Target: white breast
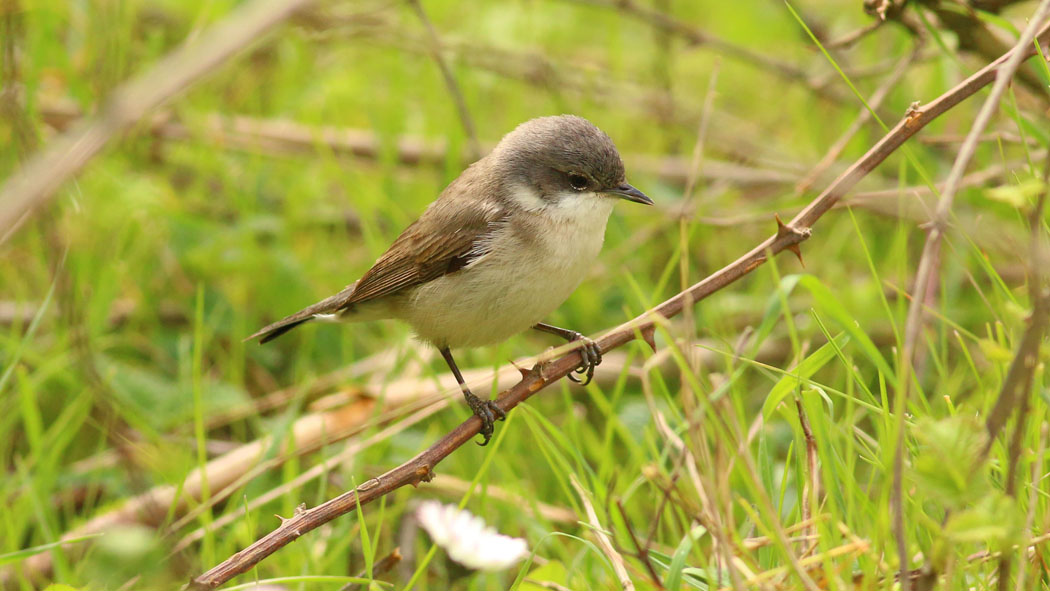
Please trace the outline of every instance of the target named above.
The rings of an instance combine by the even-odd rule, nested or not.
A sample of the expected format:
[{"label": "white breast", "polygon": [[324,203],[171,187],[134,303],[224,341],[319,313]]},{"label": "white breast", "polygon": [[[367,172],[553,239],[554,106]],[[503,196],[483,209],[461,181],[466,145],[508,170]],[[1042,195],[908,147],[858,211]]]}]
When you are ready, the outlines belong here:
[{"label": "white breast", "polygon": [[410,304],[402,306],[398,315],[411,324],[421,338],[439,346],[472,347],[499,342],[540,322],[573,292],[593,264],[601,249],[607,222],[614,199],[589,193],[568,193],[550,205],[526,190],[520,190],[515,197],[523,209],[508,219],[507,224],[486,237],[478,248],[484,254],[460,271],[431,281],[415,289]]}]

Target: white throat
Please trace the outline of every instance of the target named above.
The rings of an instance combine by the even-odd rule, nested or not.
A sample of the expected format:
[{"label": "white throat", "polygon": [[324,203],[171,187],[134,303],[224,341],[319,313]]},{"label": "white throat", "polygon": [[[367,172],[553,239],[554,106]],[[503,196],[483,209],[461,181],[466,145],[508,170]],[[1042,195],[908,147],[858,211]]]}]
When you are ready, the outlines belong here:
[{"label": "white throat", "polygon": [[534,188],[523,185],[517,185],[509,192],[512,201],[526,211],[545,217],[556,223],[560,222],[592,227],[603,234],[607,220],[612,211],[615,199],[592,192],[565,191],[549,199],[544,199]]}]

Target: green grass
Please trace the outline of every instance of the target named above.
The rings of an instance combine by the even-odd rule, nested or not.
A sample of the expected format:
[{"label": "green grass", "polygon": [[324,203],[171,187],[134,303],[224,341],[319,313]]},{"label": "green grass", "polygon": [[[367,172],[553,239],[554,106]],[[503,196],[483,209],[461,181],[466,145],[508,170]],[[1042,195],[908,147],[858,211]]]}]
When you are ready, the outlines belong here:
[{"label": "green grass", "polygon": [[[637,342],[608,357],[601,379],[584,389],[560,381],[513,411],[486,448],[466,444],[438,466],[434,483],[403,489],[303,536],[230,585],[267,581],[292,589],[336,589],[365,577],[398,545],[405,560],[358,589],[619,589],[595,530],[608,531],[637,589],[672,588],[892,588],[899,566],[890,508],[897,429],[904,424],[904,511],[909,569],[932,569],[944,590],[994,587],[1000,562],[986,553],[1006,550],[1026,589],[1050,589],[1046,540],[1028,554],[1013,547],[1050,532],[1047,439],[1050,346],[1045,338],[1024,422],[1010,421],[982,459],[987,414],[994,405],[1031,313],[1028,216],[1039,194],[1048,145],[1047,97],[1018,82],[991,126],[1000,139],[981,143],[970,171],[1005,166],[1004,174],[958,193],[903,419],[895,397],[908,299],[925,234],[912,213],[932,211],[933,201],[910,188],[944,181],[959,146],[917,140],[966,134],[986,91],[941,117],[857,188],[898,192],[827,213],[803,247],[806,266],[783,256],[659,328],[656,352]],[[401,400],[432,394],[448,370],[399,323],[304,327],[265,347],[241,341],[258,327],[332,293],[357,278],[464,166],[453,154],[437,165],[401,166],[394,142],[406,135],[448,145],[450,155],[469,145],[437,67],[417,46],[425,30],[407,3],[327,3],[322,14],[283,27],[173,101],[167,111],[187,128],[186,139],[160,139],[140,125],[107,149],[1,247],[0,323],[0,564],[15,589],[59,583],[75,588],[169,588],[186,582],[270,531],[301,504],[317,505],[409,459],[469,415],[453,390],[450,407],[407,425]],[[548,321],[592,334],[629,319],[745,253],[813,197],[792,190],[864,107],[839,73],[867,98],[886,76],[855,75],[856,67],[898,59],[912,49],[903,29],[887,24],[849,50],[817,48],[801,22],[824,43],[869,22],[856,3],[738,4],[655,1],[651,4],[742,47],[798,65],[842,99],[831,101],[768,71],[673,37],[614,10],[547,0],[531,2],[423,2],[451,49],[448,56],[482,140],[493,141],[530,117],[565,112],[584,115],[609,133],[625,155],[630,181],[657,201],[657,207],[617,206],[601,256],[578,291]],[[0,45],[13,49],[18,68],[4,68],[4,89],[16,83],[25,100],[0,118],[0,176],[6,178],[54,133],[41,119],[60,100],[92,114],[111,90],[238,6],[229,1],[75,3],[37,0],[1,17]],[[507,535],[525,537],[534,555],[517,570],[474,574],[451,561],[410,518],[418,501],[429,498],[460,504]],[[370,130],[381,142],[377,159],[340,156],[321,141],[300,153],[231,145],[216,136],[210,114]],[[933,39],[878,112],[891,125],[913,101],[930,101],[989,60],[956,50],[957,37],[924,12]],[[791,174],[786,184],[700,177],[693,194],[644,165],[641,155],[690,157],[711,76],[717,78],[703,160]],[[186,475],[231,449],[255,441],[261,466],[211,503],[181,494]],[[325,411],[360,418],[356,434],[297,454],[295,421]],[[518,336],[503,345],[456,353],[465,368],[491,370],[559,343],[540,334]],[[61,545],[61,536],[163,485],[172,487],[162,507]],[[873,122],[858,133],[815,192],[883,135]],[[986,22],[1013,37],[1034,6],[1028,2]],[[556,74],[522,77],[539,54],[557,64]],[[674,106],[661,110],[648,93],[670,91]],[[584,489],[600,523],[591,523],[573,479]],[[51,572],[34,576],[29,568],[48,552]],[[310,479],[295,480],[347,448]],[[207,480],[205,498],[229,483]],[[648,568],[639,556],[633,537],[647,548]],[[696,216],[679,217],[682,204],[695,205]]]}]

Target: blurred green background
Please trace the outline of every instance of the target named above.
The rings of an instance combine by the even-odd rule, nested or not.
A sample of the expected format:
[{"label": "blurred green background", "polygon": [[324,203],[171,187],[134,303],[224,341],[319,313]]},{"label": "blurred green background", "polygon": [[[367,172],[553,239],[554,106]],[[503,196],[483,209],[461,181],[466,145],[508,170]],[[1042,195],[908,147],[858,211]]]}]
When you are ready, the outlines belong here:
[{"label": "blurred green background", "polygon": [[[470,160],[471,141],[436,61],[427,26],[408,2],[320,2],[298,14],[118,138],[0,246],[0,499],[0,565],[11,588],[31,588],[55,581],[77,588],[158,588],[179,585],[257,539],[301,503],[313,506],[408,459],[469,415],[452,389],[450,409],[374,438],[449,379],[444,365],[399,323],[309,326],[264,347],[241,340],[259,327],[333,293],[357,278]],[[451,480],[401,490],[308,534],[238,581],[293,576],[285,588],[340,588],[399,545],[404,561],[375,577],[374,589],[619,588],[608,558],[593,542],[597,526],[609,530],[637,588],[890,588],[900,567],[889,507],[897,425],[905,423],[906,569],[953,590],[995,584],[1002,564],[979,555],[1029,541],[1050,529],[1047,489],[1045,343],[1026,415],[995,441],[985,461],[983,417],[995,402],[1031,310],[1028,217],[1042,191],[1047,145],[1048,68],[1036,59],[1011,89],[979,148],[953,213],[916,365],[914,390],[903,420],[893,405],[909,292],[935,198],[927,183],[942,183],[987,90],[936,121],[908,144],[913,163],[897,152],[819,223],[803,249],[805,265],[783,256],[662,327],[656,354],[636,342],[608,360],[596,382],[585,389],[559,382],[515,411],[489,447],[464,446],[436,468]],[[603,254],[550,322],[592,335],[633,317],[740,256],[775,230],[774,214],[791,217],[884,133],[870,120],[843,137],[864,110],[859,92],[891,127],[914,101],[929,102],[1011,46],[1037,3],[890,2],[890,21],[852,44],[822,52],[807,32],[826,44],[875,22],[860,2],[618,2],[425,0],[422,4],[481,142],[488,147],[523,120],[562,112],[583,115],[608,133],[624,155],[630,181],[658,202],[652,209],[619,204],[610,222]],[[220,0],[7,0],[0,9],[3,68],[0,175],[6,178],[77,119],[98,113],[115,88],[233,13],[242,3]],[[502,532],[527,539],[536,559],[506,573],[473,574],[438,553],[410,517],[420,498],[459,502],[478,475],[465,506]],[[259,446],[268,462],[205,505],[189,497],[107,526],[103,536],[30,553],[159,485],[176,486],[207,461],[267,435]],[[294,454],[293,424],[306,415],[341,408],[362,414],[349,438]],[[559,343],[542,335],[521,335],[500,346],[457,353],[461,366],[489,372]],[[1050,586],[1045,542],[1009,553],[1026,589]],[[350,458],[305,484],[295,477],[355,444]],[[570,476],[581,482],[601,521],[591,525]],[[821,171],[814,169],[841,137],[846,142]],[[811,423],[810,458],[797,404]],[[273,501],[254,507],[249,502],[280,486]],[[200,527],[200,538],[172,547]]]}]

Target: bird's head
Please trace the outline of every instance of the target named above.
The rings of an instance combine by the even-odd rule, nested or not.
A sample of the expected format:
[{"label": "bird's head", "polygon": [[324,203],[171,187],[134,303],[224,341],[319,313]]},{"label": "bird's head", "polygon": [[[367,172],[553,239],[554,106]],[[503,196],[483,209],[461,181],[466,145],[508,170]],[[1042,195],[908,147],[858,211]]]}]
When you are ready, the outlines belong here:
[{"label": "bird's head", "polygon": [[571,115],[562,115],[537,118],[523,123],[503,138],[490,156],[493,166],[497,168],[521,205],[529,209],[567,206],[571,204],[585,205],[600,200],[619,198],[639,203],[651,205],[654,201],[626,181],[623,162],[613,142],[606,134],[584,118]]}]

